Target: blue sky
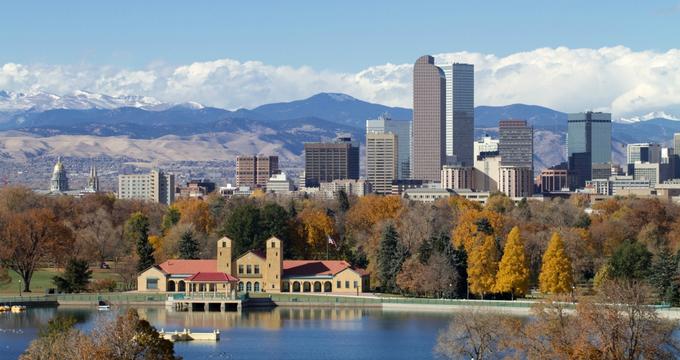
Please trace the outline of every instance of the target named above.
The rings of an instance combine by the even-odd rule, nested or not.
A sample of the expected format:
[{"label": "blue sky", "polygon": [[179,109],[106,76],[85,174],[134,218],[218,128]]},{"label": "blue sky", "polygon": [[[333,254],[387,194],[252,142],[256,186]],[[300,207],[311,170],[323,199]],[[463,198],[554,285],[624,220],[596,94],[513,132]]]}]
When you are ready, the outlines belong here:
[{"label": "blue sky", "polygon": [[657,1],[336,1],[21,1],[4,2],[0,14],[0,64],[10,62],[26,64],[89,64],[139,68],[159,63],[180,64],[224,58],[242,61],[257,60],[273,65],[309,66],[336,71],[357,71],[371,65],[387,63],[411,63],[421,54],[467,51],[503,55],[545,47],[595,48],[622,45],[634,50],[664,51],[677,46],[680,35],[680,4],[679,0]]}]

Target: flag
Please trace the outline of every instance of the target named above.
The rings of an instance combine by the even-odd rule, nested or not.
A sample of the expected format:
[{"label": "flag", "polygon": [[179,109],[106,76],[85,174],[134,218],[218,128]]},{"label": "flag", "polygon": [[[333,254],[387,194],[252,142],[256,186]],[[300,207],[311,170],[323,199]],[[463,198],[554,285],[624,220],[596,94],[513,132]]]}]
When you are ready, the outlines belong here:
[{"label": "flag", "polygon": [[328,242],[328,244],[332,244],[332,245],[336,246],[336,244],[334,240],[329,236],[327,236]]}]

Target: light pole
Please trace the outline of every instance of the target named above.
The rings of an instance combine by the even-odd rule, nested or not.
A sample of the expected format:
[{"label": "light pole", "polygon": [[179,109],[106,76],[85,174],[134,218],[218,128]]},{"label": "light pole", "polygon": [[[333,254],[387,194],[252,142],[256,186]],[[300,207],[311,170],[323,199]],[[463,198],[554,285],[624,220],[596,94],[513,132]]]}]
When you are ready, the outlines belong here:
[{"label": "light pole", "polygon": [[19,283],[19,294],[21,298],[22,296],[22,281],[20,278]]}]

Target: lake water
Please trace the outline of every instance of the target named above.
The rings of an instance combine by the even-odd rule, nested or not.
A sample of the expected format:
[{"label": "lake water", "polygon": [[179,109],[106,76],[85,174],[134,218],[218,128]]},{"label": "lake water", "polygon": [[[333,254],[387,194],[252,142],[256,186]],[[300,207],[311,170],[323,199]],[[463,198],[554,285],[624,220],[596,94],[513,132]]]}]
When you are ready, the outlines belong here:
[{"label": "lake water", "polygon": [[[170,331],[189,328],[195,331],[209,331],[221,329],[221,341],[207,343],[189,342],[175,344],[175,352],[187,359],[384,359],[434,359],[433,349],[439,331],[447,326],[451,315],[440,313],[391,312],[380,309],[338,308],[277,308],[269,310],[245,311],[241,313],[199,312],[171,312],[162,307],[140,307],[140,315],[150,321],[156,328]],[[58,313],[72,315],[79,320],[79,327],[85,330],[91,329],[101,316],[112,316],[125,309],[118,308],[108,312],[99,312],[94,308],[63,307],[44,309],[33,309],[21,314],[0,314],[0,359],[16,359],[37,335],[38,328]]]}]

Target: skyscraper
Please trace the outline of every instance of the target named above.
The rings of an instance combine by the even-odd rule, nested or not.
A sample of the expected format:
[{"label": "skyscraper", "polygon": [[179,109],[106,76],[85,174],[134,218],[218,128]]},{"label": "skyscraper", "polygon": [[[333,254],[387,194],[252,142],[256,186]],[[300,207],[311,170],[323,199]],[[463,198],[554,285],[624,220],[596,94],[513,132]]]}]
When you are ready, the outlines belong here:
[{"label": "skyscraper", "polygon": [[527,125],[526,120],[501,120],[499,123],[499,138],[498,148],[502,166],[525,167],[533,170],[533,128]]},{"label": "skyscraper", "polygon": [[647,143],[636,143],[634,144],[628,144],[626,148],[627,152],[627,164],[633,164],[637,162],[661,163],[661,147],[659,144]]},{"label": "skyscraper", "polygon": [[391,194],[392,181],[397,180],[398,158],[398,138],[396,134],[392,133],[366,133],[366,169],[368,181],[371,183],[373,191],[380,194]]},{"label": "skyscraper", "polygon": [[359,146],[352,141],[350,137],[339,137],[333,142],[304,143],[305,163],[305,187],[318,187],[321,182],[330,182],[337,179],[359,179]]},{"label": "skyscraper", "polygon": [[265,188],[267,182],[272,175],[278,172],[278,156],[238,156],[236,160],[236,187],[247,186],[253,188]]},{"label": "skyscraper", "polygon": [[440,172],[446,158],[445,117],[446,111],[445,96],[446,84],[444,72],[438,67],[434,65],[434,57],[426,55],[419,58],[414,65],[413,83],[413,155],[411,160],[412,172],[411,178],[436,182],[440,181]]},{"label": "skyscraper", "polygon": [[447,163],[451,164],[455,163],[467,166],[472,166],[473,162],[474,118],[474,65],[470,64],[454,63],[455,64],[439,65],[445,75],[445,148],[447,159]]},{"label": "skyscraper", "polygon": [[409,179],[411,171],[410,161],[411,153],[411,122],[403,120],[394,120],[385,115],[382,115],[376,119],[366,120],[366,133],[368,134],[372,133],[381,134],[392,133],[397,136],[398,150],[398,164],[397,179]]},{"label": "skyscraper", "polygon": [[583,113],[578,113],[568,114],[568,143],[567,143],[569,162],[569,169],[573,171],[576,177],[576,187],[584,187],[585,181],[592,179],[592,174],[593,164],[600,164],[611,163],[611,114],[598,112],[587,112]]}]

